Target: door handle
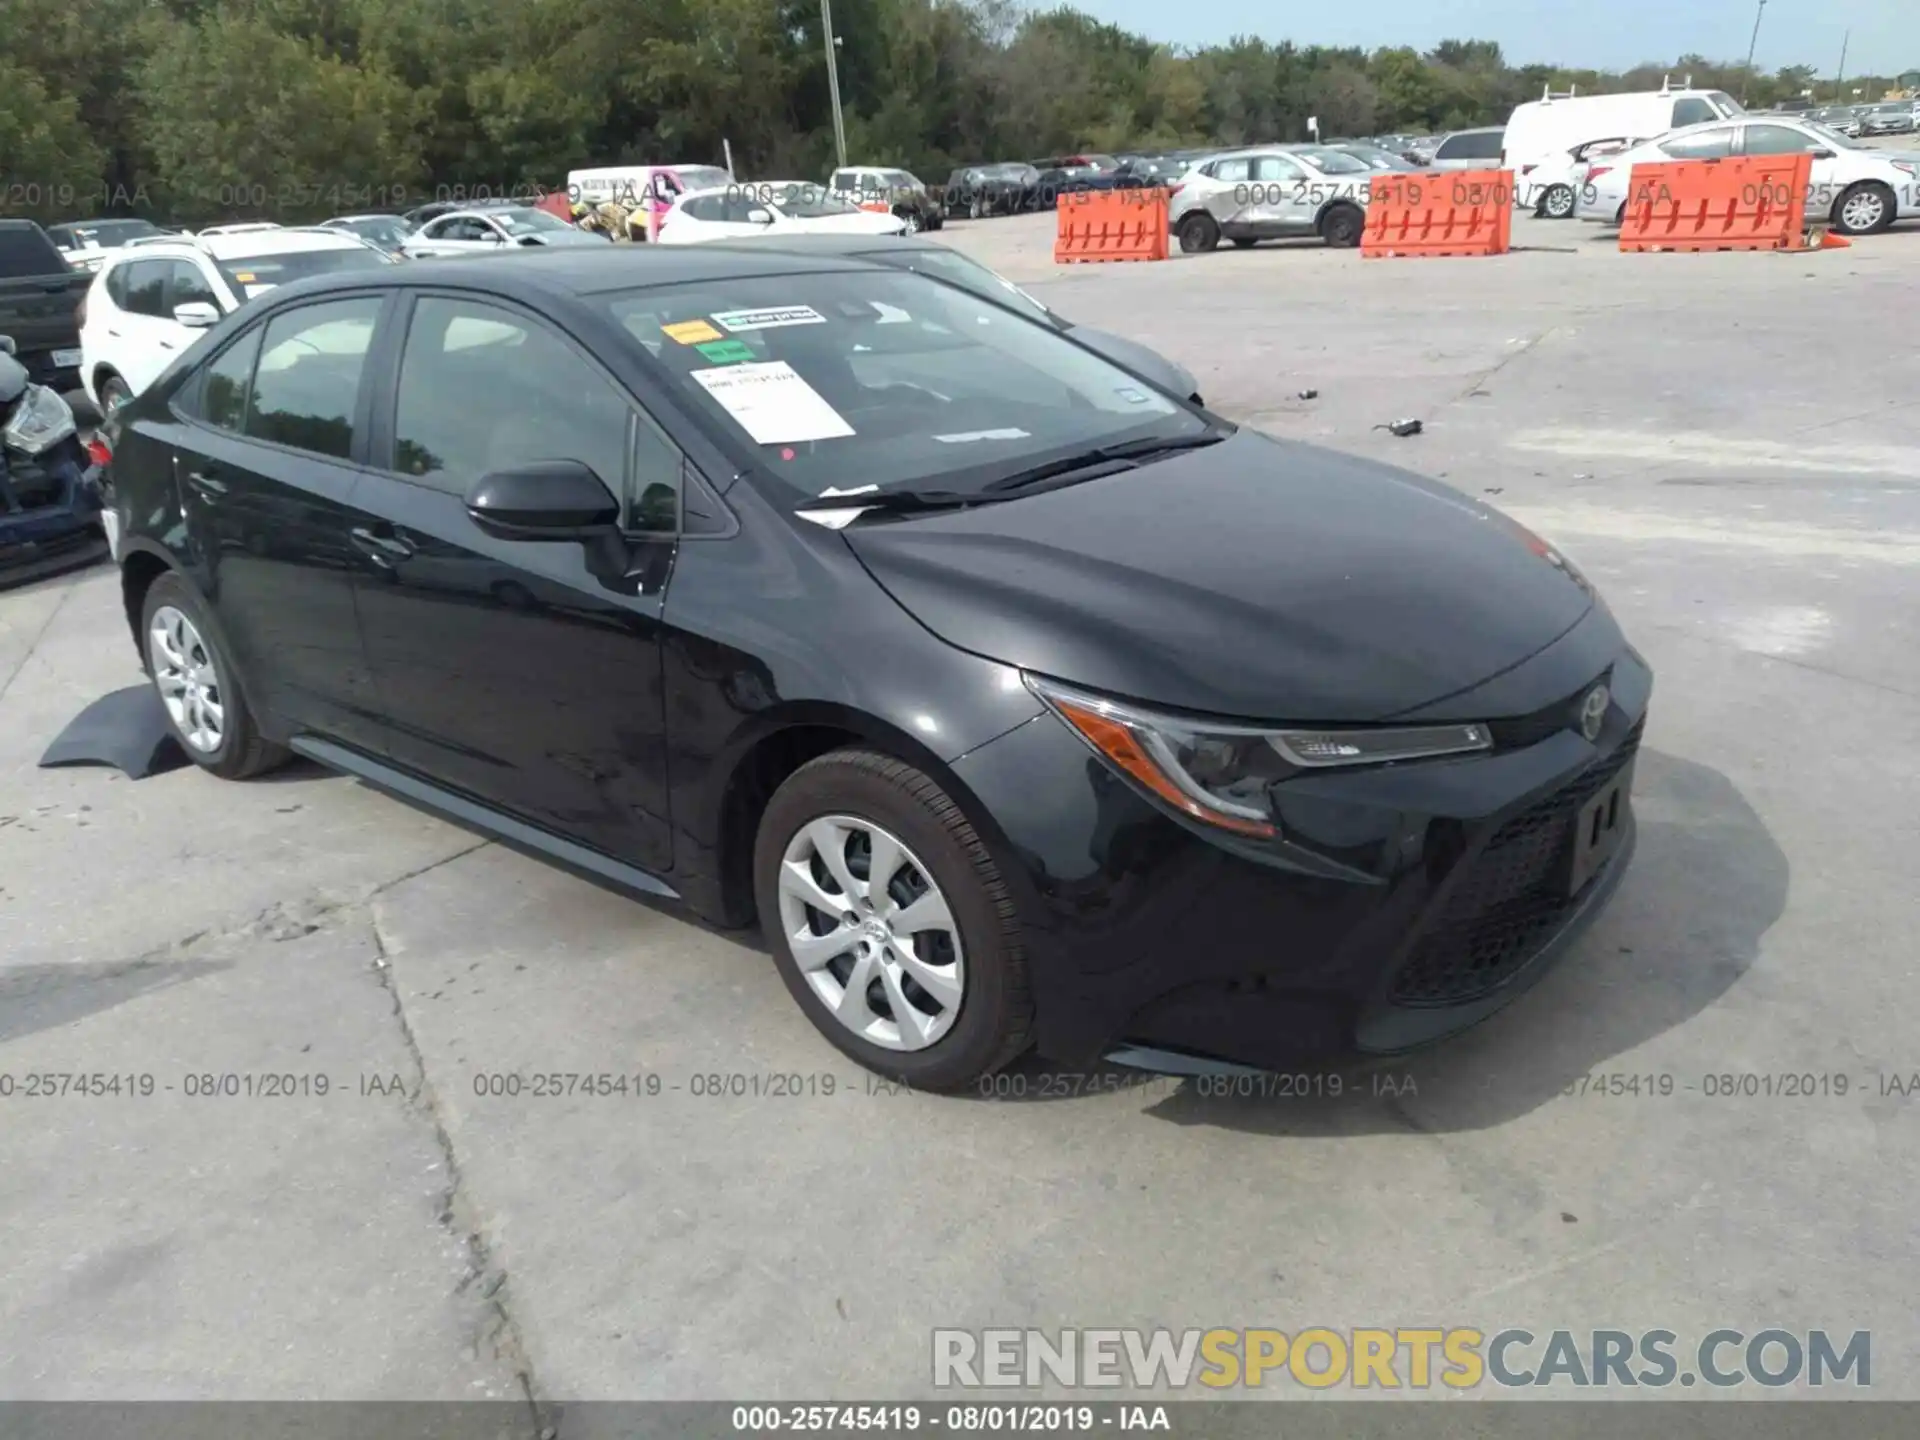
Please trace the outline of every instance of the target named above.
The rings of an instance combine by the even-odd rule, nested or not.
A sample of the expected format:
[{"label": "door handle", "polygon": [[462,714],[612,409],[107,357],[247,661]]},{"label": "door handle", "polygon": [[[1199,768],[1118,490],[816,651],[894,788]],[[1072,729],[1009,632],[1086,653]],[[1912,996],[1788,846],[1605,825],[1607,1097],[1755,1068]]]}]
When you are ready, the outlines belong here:
[{"label": "door handle", "polygon": [[187,472],[186,483],[195,493],[210,501],[217,500],[227,495],[229,488],[227,483],[210,469]]},{"label": "door handle", "polygon": [[389,526],[382,525],[375,527],[355,527],[350,533],[351,540],[357,549],[376,565],[388,568],[414,555],[416,549],[411,543],[395,534]]},{"label": "door handle", "polygon": [[176,348],[172,342],[160,341],[156,341],[158,348],[171,351]]}]

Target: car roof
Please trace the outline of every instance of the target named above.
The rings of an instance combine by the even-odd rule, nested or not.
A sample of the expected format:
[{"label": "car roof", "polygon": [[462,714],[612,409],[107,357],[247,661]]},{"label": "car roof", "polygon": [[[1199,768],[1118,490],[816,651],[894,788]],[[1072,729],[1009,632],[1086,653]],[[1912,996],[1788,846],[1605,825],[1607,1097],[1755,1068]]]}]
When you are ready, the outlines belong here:
[{"label": "car roof", "polygon": [[477,262],[469,258],[429,259],[310,278],[275,288],[274,296],[314,296],[332,291],[409,286],[476,289],[509,298],[551,297],[576,298],[710,280],[873,270],[881,267],[853,256],[801,254],[789,242],[747,243],[712,243],[684,246],[591,246],[530,249]]}]

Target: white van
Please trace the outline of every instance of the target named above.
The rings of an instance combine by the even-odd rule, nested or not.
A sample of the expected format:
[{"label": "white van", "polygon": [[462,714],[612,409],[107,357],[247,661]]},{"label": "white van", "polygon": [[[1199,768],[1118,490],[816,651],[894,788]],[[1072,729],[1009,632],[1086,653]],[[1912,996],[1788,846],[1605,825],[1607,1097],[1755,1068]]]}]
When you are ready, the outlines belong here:
[{"label": "white van", "polygon": [[[1540,212],[1571,213],[1548,202],[1551,190],[1566,185],[1560,164],[1576,146],[1611,137],[1652,138],[1679,127],[1742,114],[1742,107],[1732,97],[1720,91],[1663,87],[1660,91],[1561,97],[1549,96],[1517,106],[1506,124],[1502,165],[1515,173],[1516,204]],[[1553,173],[1536,180],[1530,178],[1536,169],[1551,161]]]}]

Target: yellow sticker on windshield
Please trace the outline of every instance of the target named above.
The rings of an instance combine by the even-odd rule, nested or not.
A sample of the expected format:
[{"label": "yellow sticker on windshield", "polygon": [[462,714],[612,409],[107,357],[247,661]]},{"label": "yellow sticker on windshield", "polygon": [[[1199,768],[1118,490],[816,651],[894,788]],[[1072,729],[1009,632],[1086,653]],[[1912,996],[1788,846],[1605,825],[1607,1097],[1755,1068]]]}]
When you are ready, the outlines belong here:
[{"label": "yellow sticker on windshield", "polygon": [[256,282],[256,276],[254,272],[246,271],[242,271],[235,274],[235,279],[244,284],[251,284]]},{"label": "yellow sticker on windshield", "polygon": [[662,326],[663,333],[683,345],[692,345],[725,339],[722,332],[704,320],[695,320]]}]

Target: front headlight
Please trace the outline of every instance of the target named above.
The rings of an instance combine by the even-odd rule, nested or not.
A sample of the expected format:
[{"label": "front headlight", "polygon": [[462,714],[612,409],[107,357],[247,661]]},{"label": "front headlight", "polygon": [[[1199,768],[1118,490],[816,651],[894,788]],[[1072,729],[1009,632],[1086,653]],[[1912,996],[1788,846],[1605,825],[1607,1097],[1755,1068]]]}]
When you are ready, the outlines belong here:
[{"label": "front headlight", "polygon": [[1228,725],[1163,714],[1026,674],[1027,687],[1103,758],[1167,803],[1191,817],[1244,836],[1267,839],[1278,835],[1266,790],[1273,783],[1307,771],[1435,758],[1490,750],[1493,741],[1487,727],[1476,723],[1384,728],[1265,728]]},{"label": "front headlight", "polygon": [[75,433],[75,422],[70,408],[58,394],[43,386],[28,386],[0,436],[0,442],[29,456],[37,455]]}]

